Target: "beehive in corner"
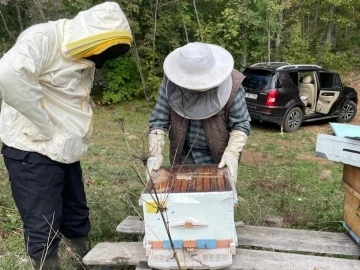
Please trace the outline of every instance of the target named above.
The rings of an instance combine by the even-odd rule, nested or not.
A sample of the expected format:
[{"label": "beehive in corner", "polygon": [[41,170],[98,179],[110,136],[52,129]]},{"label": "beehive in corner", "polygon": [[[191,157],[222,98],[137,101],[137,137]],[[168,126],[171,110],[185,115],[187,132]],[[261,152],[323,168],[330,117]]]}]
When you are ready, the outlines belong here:
[{"label": "beehive in corner", "polygon": [[216,165],[200,166],[191,165],[180,167],[163,167],[154,175],[141,196],[140,202],[143,207],[145,228],[144,246],[148,257],[148,266],[160,269],[178,269],[171,248],[171,243],[165,226],[167,226],[181,266],[192,269],[215,269],[230,266],[232,262],[232,255],[236,253],[237,239],[234,220],[234,194],[226,169],[218,169]]},{"label": "beehive in corner", "polygon": [[316,156],[324,158],[334,161],[343,163],[343,184],[345,189],[344,204],[344,208],[343,212],[344,216],[343,224],[346,229],[358,244],[360,245],[360,142],[360,138],[354,139],[324,134],[318,134],[316,149]]}]

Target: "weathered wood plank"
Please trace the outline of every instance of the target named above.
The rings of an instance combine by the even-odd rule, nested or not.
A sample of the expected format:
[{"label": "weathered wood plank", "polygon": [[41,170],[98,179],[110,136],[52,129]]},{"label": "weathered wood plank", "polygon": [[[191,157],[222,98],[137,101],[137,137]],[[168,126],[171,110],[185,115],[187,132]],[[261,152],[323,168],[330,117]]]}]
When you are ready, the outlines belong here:
[{"label": "weathered wood plank", "polygon": [[[277,252],[253,250],[238,249],[237,254],[233,258],[233,263],[229,270],[280,270],[284,269],[299,270],[313,270],[317,267],[321,270],[360,270],[360,261],[356,260],[342,259],[327,257],[304,255]],[[137,265],[141,261],[147,261],[142,243],[138,242],[123,242],[121,243],[99,243],[84,257],[83,262],[91,266],[102,265]]]},{"label": "weathered wood plank", "polygon": [[245,226],[237,228],[237,233],[240,245],[267,248],[277,250],[288,251],[309,252],[327,254],[349,255],[360,256],[360,247],[348,234],[327,232],[315,231],[300,230],[255,226]]},{"label": "weathered wood plank", "polygon": [[145,250],[141,242],[123,242],[115,243],[105,242],[101,242],[94,246],[87,255],[83,258],[83,262],[88,265],[92,266],[99,265],[137,265],[141,261],[149,261],[145,254]]},{"label": "weathered wood plank", "polygon": [[[268,227],[254,226],[242,226],[237,228],[237,233],[240,246],[249,246],[267,248],[275,250],[306,252],[329,254],[349,255],[360,256],[360,247],[348,234],[327,232],[316,231],[298,230]],[[144,234],[144,223],[137,217],[127,217],[117,228],[118,232],[134,234]]]},{"label": "weathered wood plank", "polygon": [[233,257],[233,265],[228,269],[247,270],[317,270],[315,269],[324,270],[356,270],[360,269],[360,261],[356,260],[343,259],[327,257],[303,255],[287,253],[252,250],[238,249],[237,252],[239,254]]},{"label": "weathered wood plank", "polygon": [[121,233],[130,234],[144,234],[145,232],[144,224],[143,220],[139,217],[135,216],[128,216],[117,226],[116,231]]}]

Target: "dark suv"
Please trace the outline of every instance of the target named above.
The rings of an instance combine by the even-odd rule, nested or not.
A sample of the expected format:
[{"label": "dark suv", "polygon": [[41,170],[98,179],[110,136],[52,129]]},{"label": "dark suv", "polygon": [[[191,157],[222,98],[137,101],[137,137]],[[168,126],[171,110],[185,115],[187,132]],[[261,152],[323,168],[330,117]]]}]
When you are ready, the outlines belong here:
[{"label": "dark suv", "polygon": [[355,89],[342,84],[338,73],[328,71],[316,65],[295,65],[279,62],[270,62],[266,63],[258,63],[246,68],[243,72],[246,77],[243,83],[246,94],[246,101],[250,115],[252,119],[275,123],[279,125],[287,132],[293,132],[299,129],[302,122],[307,122],[325,119],[335,118],[339,122],[350,122],[356,116],[358,98]]}]

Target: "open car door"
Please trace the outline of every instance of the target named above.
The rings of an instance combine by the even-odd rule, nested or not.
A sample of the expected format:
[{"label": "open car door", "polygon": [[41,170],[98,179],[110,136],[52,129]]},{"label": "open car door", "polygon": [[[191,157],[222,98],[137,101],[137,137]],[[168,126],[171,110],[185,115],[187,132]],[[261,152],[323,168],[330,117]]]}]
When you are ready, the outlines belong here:
[{"label": "open car door", "polygon": [[330,72],[323,71],[318,72],[320,89],[316,106],[316,112],[324,114],[328,114],[332,107],[339,98],[341,94],[342,88],[340,79],[338,74]]}]

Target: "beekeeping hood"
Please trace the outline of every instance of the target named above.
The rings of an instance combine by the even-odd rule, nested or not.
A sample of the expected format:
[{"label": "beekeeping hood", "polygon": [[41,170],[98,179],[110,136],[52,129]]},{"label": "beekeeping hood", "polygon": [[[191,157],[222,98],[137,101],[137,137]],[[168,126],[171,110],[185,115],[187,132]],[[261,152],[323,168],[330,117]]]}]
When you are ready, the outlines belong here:
[{"label": "beekeeping hood", "polygon": [[64,31],[64,41],[62,45],[62,51],[67,59],[75,60],[86,57],[99,54],[112,46],[119,44],[126,44],[130,45],[132,41],[132,36],[129,24],[123,12],[117,3],[113,2],[105,2],[105,3],[97,5],[85,11],[81,12],[72,20],[68,23],[66,31]]},{"label": "beekeeping hood", "polygon": [[117,44],[130,44],[132,38],[128,22],[119,5],[113,2],[106,2],[79,13],[73,20],[64,19],[47,23],[35,25],[24,31],[19,37],[16,43],[0,60],[0,93],[2,100],[0,119],[0,140],[9,146],[25,151],[39,153],[47,156],[51,159],[63,163],[72,163],[78,161],[89,146],[92,130],[92,110],[90,104],[90,96],[95,68],[92,62],[84,57],[98,54],[110,47]]},{"label": "beekeeping hood", "polygon": [[218,46],[210,44],[195,42],[197,43],[190,43],[182,47],[175,50],[167,56],[164,62],[164,72],[166,76],[165,82],[166,94],[172,109],[185,118],[199,120],[207,118],[212,116],[219,112],[226,104],[230,96],[232,87],[232,79],[231,74],[234,64],[233,58],[228,51]]}]

